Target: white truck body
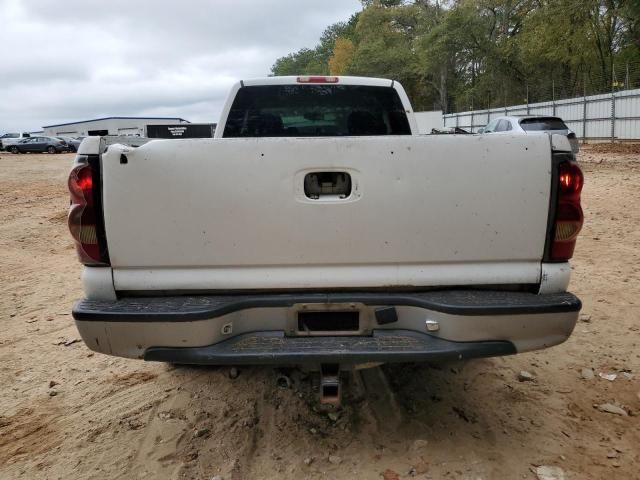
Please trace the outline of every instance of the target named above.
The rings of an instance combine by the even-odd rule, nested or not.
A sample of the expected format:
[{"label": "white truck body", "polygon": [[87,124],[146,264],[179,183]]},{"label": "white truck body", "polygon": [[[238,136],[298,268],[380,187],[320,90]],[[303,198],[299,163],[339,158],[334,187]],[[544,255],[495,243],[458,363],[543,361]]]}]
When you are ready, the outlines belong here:
[{"label": "white truck body", "polygon": [[[141,146],[109,145],[99,138],[86,138],[78,151],[80,166],[90,158],[100,184],[98,201],[103,217],[105,263],[86,267],[83,278],[87,299],[74,307],[74,316],[85,342],[94,350],[121,356],[191,363],[348,363],[426,359],[439,354],[466,357],[514,353],[558,344],[571,335],[581,303],[566,291],[571,269],[566,261],[549,261],[556,193],[556,157],[571,158],[571,146],[563,136],[419,135],[408,99],[400,84],[388,80],[339,77],[329,81],[344,86],[366,86],[396,90],[411,134],[309,137],[292,135],[278,138],[225,138],[225,126],[241,89],[275,85],[289,88],[326,83],[325,77],[284,77],[240,82],[232,89],[213,140],[155,140]],[[346,175],[351,183],[348,193],[334,195],[335,175]],[[324,180],[322,193],[310,195],[307,189],[309,174]],[[320,326],[302,311],[315,312],[332,328]],[[322,344],[300,344],[304,337],[322,338]],[[398,343],[410,346],[411,354],[393,350]],[[342,315],[353,326],[343,329],[338,322]],[[238,344],[255,346],[249,354]],[[356,335],[359,344],[344,343]]]}]

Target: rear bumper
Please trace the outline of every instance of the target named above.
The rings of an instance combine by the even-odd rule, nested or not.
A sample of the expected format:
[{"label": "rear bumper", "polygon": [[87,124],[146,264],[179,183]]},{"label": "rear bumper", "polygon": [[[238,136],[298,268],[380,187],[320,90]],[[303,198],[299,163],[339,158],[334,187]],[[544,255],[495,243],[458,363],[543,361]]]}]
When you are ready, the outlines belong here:
[{"label": "rear bumper", "polygon": [[[74,305],[73,315],[83,340],[93,350],[112,355],[150,360],[202,364],[277,364],[398,362],[479,357],[503,355],[549,347],[567,339],[574,328],[581,305],[579,299],[570,293],[540,295],[518,292],[452,291],[405,293],[366,292],[362,293],[240,295],[131,298],[109,301],[84,300]],[[366,336],[291,336],[296,314],[302,308],[328,308],[337,305],[355,309],[369,322]],[[379,309],[391,310],[391,317],[378,315]],[[426,329],[427,320],[438,329]]]}]

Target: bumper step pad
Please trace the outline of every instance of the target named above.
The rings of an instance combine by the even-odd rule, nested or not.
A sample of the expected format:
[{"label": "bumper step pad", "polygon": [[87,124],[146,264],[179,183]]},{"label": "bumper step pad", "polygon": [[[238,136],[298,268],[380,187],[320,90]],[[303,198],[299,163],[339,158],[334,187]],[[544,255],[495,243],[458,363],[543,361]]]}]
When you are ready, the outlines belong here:
[{"label": "bumper step pad", "polygon": [[213,318],[237,311],[250,308],[291,306],[297,303],[341,303],[356,302],[368,305],[399,306],[412,306],[454,315],[503,315],[557,313],[579,311],[581,307],[580,299],[568,292],[542,295],[522,292],[465,290],[437,291],[408,293],[360,292],[326,293],[209,295],[166,297],[127,297],[114,301],[82,300],[73,306],[73,316],[75,320],[89,321],[93,320],[114,322],[121,321],[195,321]]},{"label": "bumper step pad", "polygon": [[508,341],[472,342],[454,342],[445,340],[426,334],[403,330],[378,330],[368,337],[286,337],[283,332],[256,332],[237,336],[211,346],[183,348],[175,348],[155,347],[147,349],[144,356],[144,360],[188,364],[211,365],[260,365],[338,363],[391,362],[452,361],[471,358],[507,355],[516,353],[515,347]]}]

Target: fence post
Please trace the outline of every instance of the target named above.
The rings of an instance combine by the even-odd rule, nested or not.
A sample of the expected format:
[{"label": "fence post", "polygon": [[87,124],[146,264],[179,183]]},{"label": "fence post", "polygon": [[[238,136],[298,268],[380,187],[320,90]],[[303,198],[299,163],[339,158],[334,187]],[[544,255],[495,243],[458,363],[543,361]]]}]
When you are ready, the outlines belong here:
[{"label": "fence post", "polygon": [[504,100],[504,115],[507,116],[508,114],[507,103],[507,99],[506,88],[503,92]]},{"label": "fence post", "polygon": [[615,140],[615,133],[616,113],[616,109],[615,86],[615,65],[613,65],[612,68],[611,94],[611,142],[613,143]]},{"label": "fence post", "polygon": [[470,132],[473,133],[474,121],[474,108],[473,99],[472,97],[471,107],[471,111],[470,128]]},{"label": "fence post", "polygon": [[582,123],[583,129],[582,127],[583,144],[586,143],[586,132],[587,108],[586,85],[586,77],[587,76],[583,75],[583,114]]},{"label": "fence post", "polygon": [[529,92],[528,81],[526,84],[526,110],[528,116],[530,114],[529,99]]},{"label": "fence post", "polygon": [[555,82],[553,78],[552,81],[552,98],[553,112],[553,116],[556,116],[556,112],[555,93]]},{"label": "fence post", "polygon": [[615,94],[616,93],[612,92],[611,104],[611,143],[615,142],[615,134],[616,114],[616,99]]}]

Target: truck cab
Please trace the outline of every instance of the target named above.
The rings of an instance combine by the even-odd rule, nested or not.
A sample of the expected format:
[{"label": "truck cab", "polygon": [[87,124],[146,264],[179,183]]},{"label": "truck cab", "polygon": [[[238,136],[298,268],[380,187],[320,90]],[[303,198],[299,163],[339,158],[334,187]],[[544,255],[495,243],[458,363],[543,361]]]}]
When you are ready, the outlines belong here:
[{"label": "truck cab", "polygon": [[417,135],[418,127],[408,97],[400,84],[391,80],[360,77],[287,76],[241,81],[233,86],[224,105],[215,138],[301,137],[331,137],[397,135]]}]

